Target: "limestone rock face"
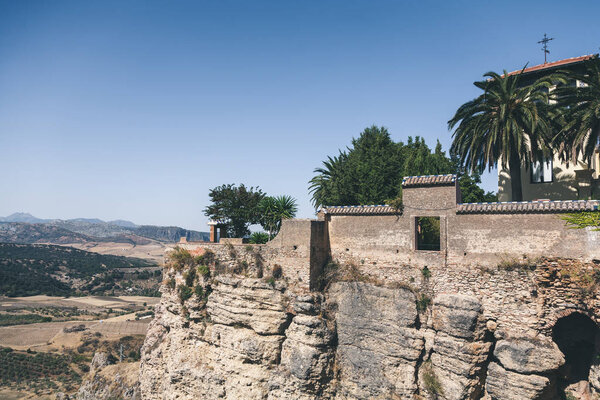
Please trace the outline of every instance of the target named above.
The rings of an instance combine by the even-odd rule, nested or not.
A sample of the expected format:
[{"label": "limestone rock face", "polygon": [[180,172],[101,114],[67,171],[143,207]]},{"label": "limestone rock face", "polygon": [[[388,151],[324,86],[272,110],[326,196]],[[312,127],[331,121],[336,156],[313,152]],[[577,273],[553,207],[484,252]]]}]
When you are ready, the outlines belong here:
[{"label": "limestone rock face", "polygon": [[368,283],[342,282],[334,285],[329,293],[330,299],[337,308],[336,319],[338,340],[337,355],[337,363],[340,370],[338,397],[343,398],[409,398],[417,392],[416,372],[417,364],[424,348],[423,334],[416,329],[417,315],[415,294],[406,289],[394,289],[378,287]]},{"label": "limestone rock face", "polygon": [[506,370],[496,362],[492,362],[489,366],[486,387],[487,392],[491,399],[506,400],[520,400],[553,398],[545,395],[551,393],[551,381],[546,377],[533,374],[529,375],[521,374]]},{"label": "limestone rock face", "polygon": [[104,354],[105,357],[107,353],[98,353],[93,357],[96,362],[94,367],[85,379],[75,397],[78,400],[108,400],[112,399],[135,400],[140,400],[141,397],[138,378],[139,362],[131,363],[120,363],[111,365],[107,364],[100,366],[98,354]]},{"label": "limestone rock face", "polygon": [[456,338],[473,339],[476,331],[476,326],[481,310],[481,304],[475,297],[455,294],[440,294],[434,298],[433,317],[433,328],[437,331],[441,331]]},{"label": "limestone rock face", "polygon": [[499,341],[495,346],[494,355],[497,361],[491,364],[489,368],[487,382],[487,391],[493,399],[537,399],[541,396],[548,396],[556,391],[553,385],[554,381],[550,379],[564,362],[564,357],[556,345],[549,338],[539,338],[535,340],[518,338]]},{"label": "limestone rock face", "polygon": [[[489,354],[492,343],[484,340],[485,323],[481,319],[481,305],[476,298],[469,296],[443,294],[434,298],[432,311],[433,327],[435,331],[430,358],[431,368],[422,372],[420,376],[421,387],[431,395],[446,399],[467,399],[478,398],[483,391],[483,384],[485,373],[485,364]],[[427,383],[433,377],[440,383],[440,390],[436,393],[432,393],[431,383]],[[428,373],[430,377],[424,375]]]},{"label": "limestone rock face", "polygon": [[288,321],[288,316],[285,311],[282,293],[273,289],[270,285],[259,279],[238,279],[226,276],[217,276],[218,284],[214,286],[214,291],[210,296],[207,305],[207,309],[214,323],[226,325],[243,325],[248,327],[259,334],[281,334]]},{"label": "limestone rock face", "polygon": [[507,369],[515,372],[529,374],[534,373],[541,374],[555,370],[564,364],[565,360],[563,355],[556,344],[550,340],[546,340],[542,341],[538,340],[534,341],[525,339],[517,339],[513,340],[502,340],[497,343],[495,349],[494,354],[502,366]]},{"label": "limestone rock face", "polygon": [[291,398],[306,399],[311,399],[323,396],[328,398],[328,385],[332,378],[332,367],[334,356],[333,341],[335,337],[334,328],[327,325],[326,319],[319,315],[314,315],[317,307],[314,303],[321,299],[314,299],[310,296],[300,296],[293,306],[294,310],[302,310],[305,314],[296,315],[285,333],[286,337],[281,348],[281,361],[279,369],[269,383],[269,399],[287,399]]},{"label": "limestone rock face", "polygon": [[100,369],[110,364],[108,354],[104,352],[96,352],[93,357],[91,362],[90,367],[91,370]]},{"label": "limestone rock face", "polygon": [[[144,399],[259,399],[276,400],[291,399],[356,400],[361,399],[520,400],[524,399],[553,400],[559,397],[558,372],[565,361],[563,355],[551,339],[540,334],[535,337],[499,334],[500,329],[507,332],[482,305],[481,299],[473,296],[441,293],[434,296],[427,310],[417,310],[417,297],[413,291],[402,287],[385,287],[364,281],[332,283],[327,291],[316,293],[297,292],[282,279],[275,282],[235,275],[221,275],[205,281],[207,297],[195,295],[182,303],[175,290],[164,286],[161,302],[157,306],[144,343],[139,376],[139,392],[134,388],[129,398],[137,393]],[[82,392],[80,398],[105,398],[107,377],[99,374]],[[600,385],[600,368],[593,365],[589,378],[588,392],[595,393]],[[95,360],[99,370],[113,369],[98,356]]]},{"label": "limestone rock face", "polygon": [[150,325],[142,352],[142,366],[140,376],[141,390],[145,399],[161,399],[197,397],[209,399],[218,398],[264,398],[268,392],[268,380],[281,357],[281,346],[285,338],[283,332],[289,323],[291,316],[286,310],[285,300],[281,292],[259,279],[218,276],[205,306],[206,312],[204,319],[192,318],[193,315],[201,315],[197,308],[202,306],[201,301],[189,302],[189,318],[184,315],[174,292],[164,294],[155,319]]}]

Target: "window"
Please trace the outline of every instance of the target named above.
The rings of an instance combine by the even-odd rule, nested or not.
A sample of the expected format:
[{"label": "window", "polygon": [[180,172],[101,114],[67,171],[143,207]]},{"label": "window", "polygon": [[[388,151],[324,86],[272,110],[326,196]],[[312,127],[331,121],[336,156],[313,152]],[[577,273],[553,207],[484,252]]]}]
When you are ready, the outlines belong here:
[{"label": "window", "polygon": [[440,217],[416,217],[415,224],[416,249],[421,250],[440,251]]},{"label": "window", "polygon": [[552,157],[545,157],[542,162],[538,161],[532,162],[531,167],[531,183],[547,183],[553,181],[553,164]]}]

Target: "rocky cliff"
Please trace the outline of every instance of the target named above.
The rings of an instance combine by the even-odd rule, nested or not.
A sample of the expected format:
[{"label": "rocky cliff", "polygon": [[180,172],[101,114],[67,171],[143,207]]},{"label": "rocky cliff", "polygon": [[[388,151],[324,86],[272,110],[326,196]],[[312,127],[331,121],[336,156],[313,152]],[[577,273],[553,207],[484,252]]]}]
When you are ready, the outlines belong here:
[{"label": "rocky cliff", "polygon": [[[144,399],[204,398],[247,399],[527,399],[594,398],[600,391],[599,338],[595,324],[582,313],[564,312],[565,318],[578,318],[593,323],[587,328],[576,321],[557,322],[553,329],[520,329],[485,308],[490,299],[465,292],[445,293],[398,283],[382,283],[359,274],[329,282],[323,291],[310,293],[297,290],[285,277],[276,279],[276,274],[245,270],[212,272],[201,275],[182,269],[168,268],[166,272],[162,298],[143,347],[140,374],[140,391]],[[551,288],[548,293],[582,291],[577,287],[556,285],[556,269],[538,267],[539,272],[526,282],[538,288],[531,296],[541,318],[549,301],[542,293],[544,284]],[[493,295],[509,298],[518,294],[504,292]],[[571,303],[582,309],[580,299],[570,298]]]}]

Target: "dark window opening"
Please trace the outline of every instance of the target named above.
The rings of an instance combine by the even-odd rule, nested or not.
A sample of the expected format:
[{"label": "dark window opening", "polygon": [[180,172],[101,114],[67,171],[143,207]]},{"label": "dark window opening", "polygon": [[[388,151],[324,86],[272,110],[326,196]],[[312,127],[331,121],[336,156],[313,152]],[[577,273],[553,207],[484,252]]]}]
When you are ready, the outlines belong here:
[{"label": "dark window opening", "polygon": [[531,183],[548,183],[553,181],[553,164],[552,157],[546,157],[541,161],[536,161],[531,163]]},{"label": "dark window opening", "polygon": [[416,233],[416,249],[419,250],[440,251],[440,217],[417,217],[415,222]]}]

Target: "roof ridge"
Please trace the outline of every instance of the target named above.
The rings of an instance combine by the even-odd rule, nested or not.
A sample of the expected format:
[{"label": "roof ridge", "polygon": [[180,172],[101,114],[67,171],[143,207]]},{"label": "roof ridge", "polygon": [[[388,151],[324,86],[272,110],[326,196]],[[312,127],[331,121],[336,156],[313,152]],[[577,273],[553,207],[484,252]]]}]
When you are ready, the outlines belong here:
[{"label": "roof ridge", "polygon": [[507,73],[508,76],[513,75],[519,73],[527,73],[546,69],[561,65],[567,65],[571,63],[588,60],[599,55],[596,53],[589,54],[580,56],[572,57],[560,60],[539,64],[529,67],[515,70]]}]

